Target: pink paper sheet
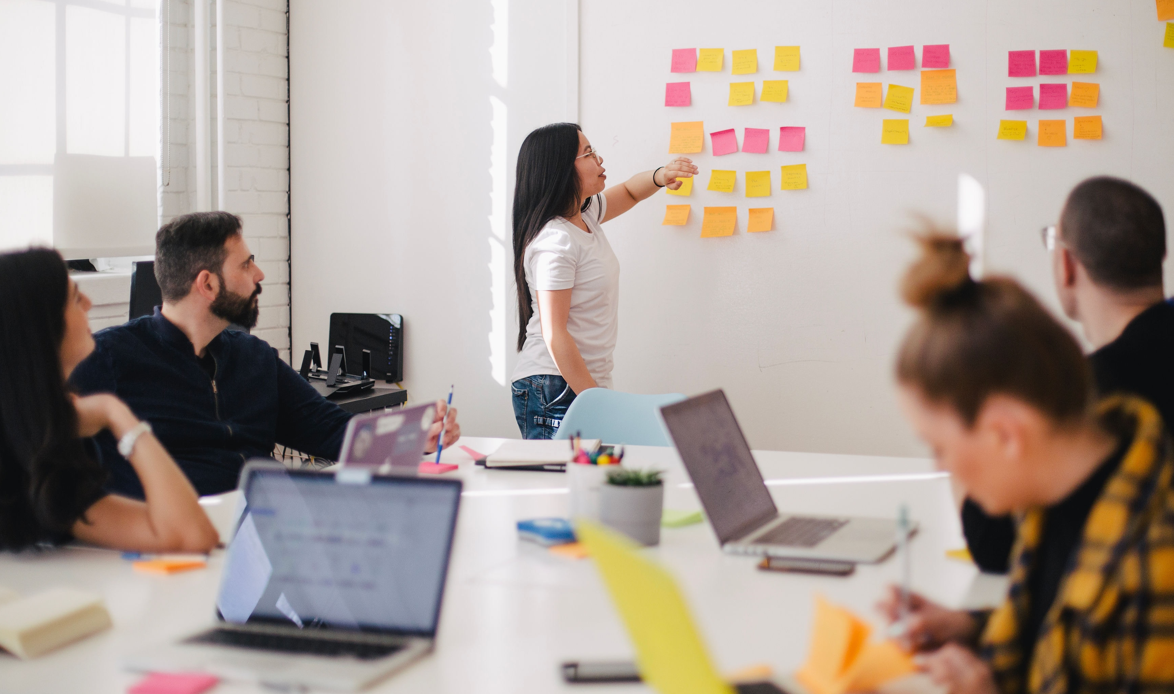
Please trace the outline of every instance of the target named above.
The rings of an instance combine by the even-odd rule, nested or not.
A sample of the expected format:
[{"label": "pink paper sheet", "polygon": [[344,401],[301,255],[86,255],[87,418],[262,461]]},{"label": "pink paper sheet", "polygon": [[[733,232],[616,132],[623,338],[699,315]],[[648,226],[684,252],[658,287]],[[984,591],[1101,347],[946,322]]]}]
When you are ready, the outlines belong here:
[{"label": "pink paper sheet", "polygon": [[738,144],[734,128],[711,133],[712,152],[714,156],[720,156],[736,152],[738,151]]},{"label": "pink paper sheet", "polygon": [[691,105],[691,91],[690,82],[671,82],[666,84],[665,107],[682,107]]},{"label": "pink paper sheet", "polygon": [[769,144],[769,129],[749,128],[745,128],[742,149],[743,152],[750,153],[767,153]]},{"label": "pink paper sheet", "polygon": [[859,48],[854,50],[853,67],[852,72],[857,73],[876,73],[880,71],[880,48]]},{"label": "pink paper sheet", "polygon": [[688,48],[686,49],[673,49],[672,54],[671,72],[678,73],[688,73],[696,71],[697,55],[697,48]]},{"label": "pink paper sheet", "polygon": [[914,46],[908,46],[892,47],[888,48],[888,56],[887,69],[891,71],[896,70],[916,70],[916,58]]},{"label": "pink paper sheet", "polygon": [[1036,57],[1034,49],[1025,51],[1010,51],[1008,61],[1010,77],[1033,77],[1037,75],[1036,66]]},{"label": "pink paper sheet", "polygon": [[1039,58],[1039,75],[1063,75],[1067,74],[1068,68],[1068,57],[1067,50],[1041,50]]},{"label": "pink paper sheet", "polygon": [[1042,110],[1053,110],[1066,108],[1068,104],[1068,93],[1067,84],[1041,84],[1040,89],[1039,108]]},{"label": "pink paper sheet", "polygon": [[1034,104],[1034,88],[1030,86],[1024,87],[1010,87],[1006,89],[1006,103],[1005,110],[1024,110],[1033,108]]},{"label": "pink paper sheet", "polygon": [[779,144],[778,151],[793,152],[799,152],[804,150],[805,144],[805,127],[787,127],[785,126],[780,128]]},{"label": "pink paper sheet", "polygon": [[948,69],[950,62],[950,48],[949,44],[941,44],[937,45],[927,45],[923,46],[922,59],[922,69]]}]

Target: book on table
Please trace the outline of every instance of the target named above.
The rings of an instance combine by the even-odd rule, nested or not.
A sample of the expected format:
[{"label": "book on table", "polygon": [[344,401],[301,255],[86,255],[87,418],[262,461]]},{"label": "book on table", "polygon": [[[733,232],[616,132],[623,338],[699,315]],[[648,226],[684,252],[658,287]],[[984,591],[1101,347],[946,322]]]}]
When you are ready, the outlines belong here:
[{"label": "book on table", "polygon": [[23,598],[9,590],[0,587],[0,647],[21,659],[30,659],[110,627],[112,623],[101,596],[72,588],[56,588]]},{"label": "book on table", "polygon": [[[485,468],[546,468],[550,466],[564,466],[572,461],[576,453],[573,440],[511,440],[506,442],[493,453],[486,457]],[[580,448],[591,454],[599,448],[601,443],[600,439],[580,439]]]}]

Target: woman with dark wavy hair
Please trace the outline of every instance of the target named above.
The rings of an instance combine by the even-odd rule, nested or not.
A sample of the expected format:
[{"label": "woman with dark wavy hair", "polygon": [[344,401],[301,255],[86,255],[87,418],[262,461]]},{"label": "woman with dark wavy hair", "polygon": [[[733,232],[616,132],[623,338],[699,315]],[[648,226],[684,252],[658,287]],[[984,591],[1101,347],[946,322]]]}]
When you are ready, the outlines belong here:
[{"label": "woman with dark wavy hair", "polygon": [[[208,551],[218,543],[217,533],[198,503],[195,490],[152,434],[149,425],[138,420],[125,404],[109,393],[78,397],[69,393],[65,382],[71,372],[95,347],[86,316],[92,304],[69,277],[64,261],[54,249],[33,249],[0,255],[0,550],[18,551],[39,544],[60,544],[74,538],[100,546],[137,551]],[[147,498],[143,502],[105,493],[103,486],[106,476],[89,437],[106,428],[113,433],[143,483]]]}]

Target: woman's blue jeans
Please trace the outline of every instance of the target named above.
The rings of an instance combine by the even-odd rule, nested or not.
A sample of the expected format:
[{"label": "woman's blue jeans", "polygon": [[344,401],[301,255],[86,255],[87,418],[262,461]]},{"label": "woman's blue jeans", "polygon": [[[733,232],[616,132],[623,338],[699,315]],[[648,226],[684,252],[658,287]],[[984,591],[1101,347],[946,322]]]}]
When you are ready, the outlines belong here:
[{"label": "woman's blue jeans", "polygon": [[561,376],[553,375],[537,375],[515,380],[512,385],[513,406],[517,423],[524,439],[552,439],[557,431],[569,406],[574,400],[576,395]]}]

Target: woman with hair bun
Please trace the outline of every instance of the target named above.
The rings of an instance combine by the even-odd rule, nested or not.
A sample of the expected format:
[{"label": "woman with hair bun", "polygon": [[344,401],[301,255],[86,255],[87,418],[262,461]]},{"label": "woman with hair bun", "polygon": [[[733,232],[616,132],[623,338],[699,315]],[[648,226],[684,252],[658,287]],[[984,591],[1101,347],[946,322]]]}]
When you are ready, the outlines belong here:
[{"label": "woman with hair bun", "polygon": [[[909,646],[926,652],[922,667],[953,694],[1172,691],[1174,682],[1174,453],[1158,412],[1143,400],[1118,395],[1096,404],[1089,368],[1075,339],[1021,285],[1005,277],[974,282],[968,274],[969,259],[957,237],[932,233],[920,239],[923,255],[906,273],[901,289],[904,300],[920,312],[899,350],[896,368],[902,410],[937,460],[989,514],[1017,513],[1020,519],[1008,598],[992,613],[953,612],[914,594],[903,634]],[[893,620],[898,618],[898,593],[893,587],[879,608]]]}]

